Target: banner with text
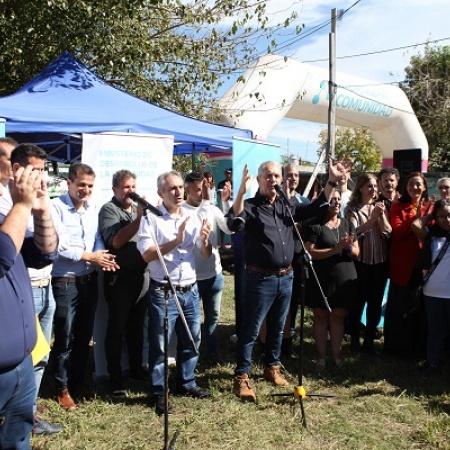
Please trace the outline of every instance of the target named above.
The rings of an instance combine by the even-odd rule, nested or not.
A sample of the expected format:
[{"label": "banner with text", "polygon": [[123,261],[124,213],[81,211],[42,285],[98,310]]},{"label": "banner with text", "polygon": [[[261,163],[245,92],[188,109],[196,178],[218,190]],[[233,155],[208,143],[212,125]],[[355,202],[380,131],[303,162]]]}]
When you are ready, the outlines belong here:
[{"label": "banner with text", "polygon": [[96,174],[94,198],[101,205],[112,198],[112,175],[119,170],[125,169],[133,172],[136,176],[137,193],[145,197],[152,205],[158,202],[156,179],[161,173],[171,170],[172,164],[174,140],[173,136],[111,133],[101,134],[83,134],[82,162],[91,166]]}]

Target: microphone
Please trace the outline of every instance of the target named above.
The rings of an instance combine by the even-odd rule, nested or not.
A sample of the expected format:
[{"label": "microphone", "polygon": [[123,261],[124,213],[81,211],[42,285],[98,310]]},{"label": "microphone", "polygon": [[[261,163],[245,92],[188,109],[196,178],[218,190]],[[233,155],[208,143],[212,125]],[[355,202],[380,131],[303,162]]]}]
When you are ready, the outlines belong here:
[{"label": "microphone", "polygon": [[274,187],[279,196],[285,201],[288,206],[292,205],[284,190],[277,184]]},{"label": "microphone", "polygon": [[162,212],[159,209],[152,205],[143,198],[136,193],[134,192],[128,192],[128,197],[132,200],[138,203],[143,209],[147,209],[152,213],[157,216],[162,216]]}]

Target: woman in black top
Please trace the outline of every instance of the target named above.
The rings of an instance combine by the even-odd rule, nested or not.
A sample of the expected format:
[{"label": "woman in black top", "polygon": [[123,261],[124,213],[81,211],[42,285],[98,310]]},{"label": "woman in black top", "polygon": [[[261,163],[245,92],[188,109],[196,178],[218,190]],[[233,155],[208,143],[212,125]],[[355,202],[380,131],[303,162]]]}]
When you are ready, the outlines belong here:
[{"label": "woman in black top", "polygon": [[352,258],[356,258],[359,253],[358,243],[355,239],[355,228],[348,220],[339,216],[341,205],[340,193],[336,192],[331,199],[327,217],[323,224],[310,226],[307,240],[305,244],[306,249],[311,255],[320,284],[331,308],[331,313],[328,309],[314,277],[309,277],[307,288],[307,305],[313,309],[313,334],[317,351],[317,368],[319,372],[325,368],[327,337],[329,331],[331,343],[331,355],[335,365],[340,368],[342,362],[340,357],[344,328],[344,322],[350,308],[355,303],[357,296],[357,277],[355,268]]}]

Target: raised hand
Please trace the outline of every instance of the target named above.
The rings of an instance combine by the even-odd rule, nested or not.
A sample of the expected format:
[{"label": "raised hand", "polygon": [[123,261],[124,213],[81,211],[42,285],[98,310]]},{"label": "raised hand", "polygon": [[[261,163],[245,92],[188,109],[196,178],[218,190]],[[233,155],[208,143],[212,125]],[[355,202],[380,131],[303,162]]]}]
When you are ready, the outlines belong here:
[{"label": "raised hand", "polygon": [[252,178],[253,178],[248,169],[247,163],[244,167],[242,177],[241,184],[239,189],[241,194],[245,195],[247,193],[251,186]]},{"label": "raised hand", "polygon": [[50,205],[50,197],[47,188],[47,184],[44,178],[41,173],[41,183],[39,188],[37,192],[36,198],[33,204],[32,211],[33,215],[38,215],[49,211]]},{"label": "raised hand", "polygon": [[349,179],[352,163],[351,159],[345,159],[342,157],[338,160],[333,160],[331,157],[329,160],[329,177],[330,181],[337,182],[343,179]]},{"label": "raised hand", "polygon": [[377,218],[381,217],[384,213],[386,208],[384,202],[380,201],[381,202],[376,202],[374,205],[374,209],[372,215],[376,218]]},{"label": "raised hand", "polygon": [[14,176],[10,183],[10,190],[12,199],[14,204],[19,203],[25,204],[31,208],[36,200],[38,192],[41,187],[42,175],[39,171],[34,171],[32,165],[28,165],[26,168],[20,167],[14,172]]},{"label": "raised hand", "polygon": [[222,202],[225,202],[231,199],[232,194],[232,190],[231,183],[228,181],[226,181],[221,192],[221,198]]},{"label": "raised hand", "polygon": [[178,229],[176,240],[178,244],[184,243],[186,226],[190,218],[190,216],[188,216],[181,224],[179,228]]},{"label": "raised hand", "polygon": [[200,236],[201,240],[204,245],[208,243],[209,236],[211,231],[211,224],[205,219],[203,219],[202,224],[200,231]]}]

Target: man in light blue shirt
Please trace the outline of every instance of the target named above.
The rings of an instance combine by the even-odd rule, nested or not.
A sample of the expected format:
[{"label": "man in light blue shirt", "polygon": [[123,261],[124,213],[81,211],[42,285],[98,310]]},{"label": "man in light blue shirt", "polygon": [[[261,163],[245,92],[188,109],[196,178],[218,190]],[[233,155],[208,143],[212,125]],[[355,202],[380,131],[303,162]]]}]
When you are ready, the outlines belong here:
[{"label": "man in light blue shirt", "polygon": [[59,253],[59,259],[54,263],[52,273],[52,284],[56,305],[54,324],[54,342],[52,351],[54,378],[57,390],[57,402],[67,410],[73,410],[77,407],[68,389],[79,397],[83,397],[90,393],[85,384],[85,375],[89,351],[89,345],[92,335],[98,294],[97,267],[107,270],[116,270],[115,258],[105,248],[98,229],[98,208],[89,201],[94,187],[95,173],[91,167],[81,162],[70,166],[68,177],[68,193],[54,200],[52,204],[69,234],[69,245],[67,249]]}]

